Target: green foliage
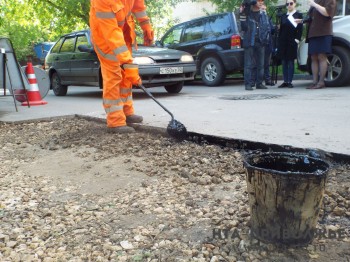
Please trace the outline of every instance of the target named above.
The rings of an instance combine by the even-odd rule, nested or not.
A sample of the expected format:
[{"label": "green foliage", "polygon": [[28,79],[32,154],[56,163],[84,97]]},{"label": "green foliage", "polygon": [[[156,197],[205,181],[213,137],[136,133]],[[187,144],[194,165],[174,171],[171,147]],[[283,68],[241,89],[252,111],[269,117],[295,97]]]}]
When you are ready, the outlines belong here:
[{"label": "green foliage", "polygon": [[[82,18],[73,16],[72,10],[59,8],[50,1],[16,0],[1,0],[4,4],[0,12],[0,35],[9,37],[13,44],[18,60],[26,60],[26,57],[34,54],[33,46],[37,43],[45,41],[56,41],[61,34],[88,27]],[[60,5],[65,6],[62,0],[56,2],[61,4]],[[78,5],[82,6],[83,1]],[[74,2],[70,0],[67,2]]]},{"label": "green foliage", "polygon": [[[33,45],[45,41],[55,41],[63,34],[82,29],[88,28],[89,22],[89,18],[90,0],[0,0],[0,35],[5,36],[10,38],[14,46],[18,60],[25,60],[28,55],[33,55]],[[183,0],[171,0],[167,1],[161,0],[145,0],[147,7],[147,12],[151,19],[155,32],[155,39],[159,38],[169,28],[177,22],[172,19],[172,10],[175,4]],[[139,40],[139,44],[143,41],[141,36]],[[137,31],[141,33],[140,27]]]},{"label": "green foliage", "polygon": [[[231,12],[238,11],[240,7],[243,2],[243,0],[207,0],[210,2],[214,4],[217,8],[216,12]],[[264,0],[266,7],[267,5],[268,12],[269,14],[273,14],[273,8],[276,4],[278,0]]]},{"label": "green foliage", "polygon": [[[147,13],[151,20],[151,22],[155,32],[155,39],[159,39],[167,30],[178,22],[178,21],[172,19],[173,14],[172,10],[176,3],[181,2],[181,0],[171,0],[167,1],[161,0],[145,0],[145,4],[147,5]],[[142,31],[137,24],[137,30],[138,32],[142,32]],[[138,39],[138,43],[140,43],[143,41]]]}]

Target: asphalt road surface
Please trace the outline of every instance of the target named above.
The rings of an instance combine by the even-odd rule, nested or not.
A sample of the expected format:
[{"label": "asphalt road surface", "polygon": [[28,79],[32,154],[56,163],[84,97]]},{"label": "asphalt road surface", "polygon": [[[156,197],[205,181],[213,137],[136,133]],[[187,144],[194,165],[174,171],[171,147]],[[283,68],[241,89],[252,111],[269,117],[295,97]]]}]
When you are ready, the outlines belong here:
[{"label": "asphalt road surface", "polygon": [[[317,148],[330,152],[350,154],[350,87],[329,88],[318,90],[308,90],[304,88],[310,84],[308,80],[300,80],[294,81],[294,88],[285,88],[281,89],[276,86],[265,90],[245,91],[242,80],[230,80],[220,87],[207,87],[198,82],[194,82],[185,86],[180,94],[169,94],[161,87],[149,89],[158,100],[174,114],[175,118],[185,125],[189,131],[205,134],[238,139],[306,148]],[[26,120],[77,114],[105,118],[101,97],[102,91],[95,87],[69,87],[67,97],[55,97],[51,90],[44,99],[48,104],[39,106],[25,107],[18,104],[18,112],[16,112],[12,96],[0,96],[0,121],[12,122]],[[166,127],[170,120],[170,116],[141,90],[134,90],[134,100],[136,113],[143,116],[145,125],[160,127]]]}]

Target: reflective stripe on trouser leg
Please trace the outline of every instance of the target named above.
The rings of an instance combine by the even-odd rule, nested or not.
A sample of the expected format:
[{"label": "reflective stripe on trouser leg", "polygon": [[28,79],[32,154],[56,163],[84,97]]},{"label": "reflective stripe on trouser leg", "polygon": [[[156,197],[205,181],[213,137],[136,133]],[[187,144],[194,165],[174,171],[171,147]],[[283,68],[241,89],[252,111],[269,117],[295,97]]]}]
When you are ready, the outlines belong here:
[{"label": "reflective stripe on trouser leg", "polygon": [[122,78],[121,69],[119,63],[108,60],[101,56],[99,56],[101,66],[101,70],[103,79],[103,105],[105,109],[107,116],[107,126],[109,127],[126,126],[126,117],[123,111],[124,103],[121,94],[120,87],[122,82]]},{"label": "reflective stripe on trouser leg", "polygon": [[124,104],[123,110],[125,115],[127,116],[135,114],[134,113],[133,101],[132,96],[132,85],[130,81],[126,79],[123,70],[122,73],[122,80],[120,85],[121,89],[120,90],[120,94],[123,100]]}]

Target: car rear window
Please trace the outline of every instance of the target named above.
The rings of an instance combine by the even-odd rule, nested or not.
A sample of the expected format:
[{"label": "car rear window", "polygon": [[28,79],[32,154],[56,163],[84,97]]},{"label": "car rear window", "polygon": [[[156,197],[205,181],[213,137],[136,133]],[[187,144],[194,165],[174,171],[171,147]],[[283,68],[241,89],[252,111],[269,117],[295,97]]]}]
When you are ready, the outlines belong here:
[{"label": "car rear window", "polygon": [[209,17],[207,22],[205,34],[205,37],[209,37],[213,36],[218,37],[224,35],[230,34],[232,30],[231,28],[231,24],[228,15],[224,14],[223,15],[213,16],[214,17]]},{"label": "car rear window", "polygon": [[78,46],[83,45],[88,46],[86,47],[91,48],[91,44],[89,42],[86,35],[78,35],[75,49],[75,52],[80,52],[80,49],[79,51]]},{"label": "car rear window", "polygon": [[75,37],[70,37],[65,39],[63,44],[60,50],[61,54],[63,52],[73,52],[75,47]]},{"label": "car rear window", "polygon": [[57,42],[53,47],[50,52],[53,53],[58,53],[61,45],[64,39],[65,38],[62,38],[58,41]]},{"label": "car rear window", "polygon": [[203,20],[199,20],[189,24],[185,29],[184,32],[184,42],[196,40],[202,39],[203,38],[204,30],[204,22]]}]

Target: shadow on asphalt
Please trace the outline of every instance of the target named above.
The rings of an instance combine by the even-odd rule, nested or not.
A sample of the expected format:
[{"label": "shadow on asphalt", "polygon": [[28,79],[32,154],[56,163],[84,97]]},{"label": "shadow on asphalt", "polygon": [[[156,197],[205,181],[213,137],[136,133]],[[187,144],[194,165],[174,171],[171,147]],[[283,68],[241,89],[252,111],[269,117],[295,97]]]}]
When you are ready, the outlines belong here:
[{"label": "shadow on asphalt", "polygon": [[[81,90],[76,88],[75,89],[70,91],[69,88],[66,96],[59,97],[54,95],[52,91],[49,91],[48,96],[56,97],[54,98],[56,99],[62,99],[66,100],[79,98],[90,99],[94,99],[98,98],[102,99],[102,91],[100,90],[92,90],[94,91],[87,89],[90,87],[82,87]],[[155,88],[150,88],[149,90],[155,98],[169,97],[185,95],[185,92],[183,91],[177,94],[169,94],[165,89],[161,87],[163,89]],[[150,99],[147,94],[146,94],[140,89],[134,89],[133,92],[133,98],[136,99]]]}]

